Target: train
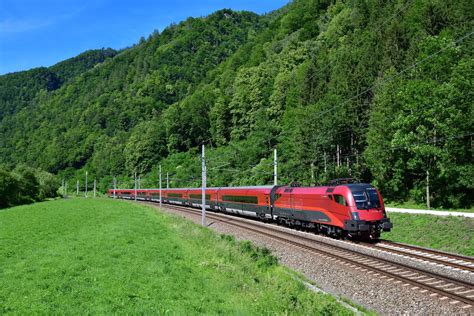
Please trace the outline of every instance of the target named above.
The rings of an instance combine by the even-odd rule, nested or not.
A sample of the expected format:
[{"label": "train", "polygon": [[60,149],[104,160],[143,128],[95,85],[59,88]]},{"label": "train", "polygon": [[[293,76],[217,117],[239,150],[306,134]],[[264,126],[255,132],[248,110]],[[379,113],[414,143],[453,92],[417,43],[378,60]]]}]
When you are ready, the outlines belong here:
[{"label": "train", "polygon": [[[386,214],[382,197],[379,191],[371,184],[354,182],[347,179],[335,179],[325,186],[303,187],[296,185],[253,186],[243,187],[211,187],[206,189],[205,193],[206,209],[213,211],[255,218],[267,222],[271,221],[297,229],[302,229],[335,237],[379,239],[382,231],[389,232],[393,226]],[[161,202],[165,203],[193,207],[202,207],[202,188],[171,188],[161,190]],[[108,196],[117,198],[156,202],[160,202],[160,189],[109,189]]]}]

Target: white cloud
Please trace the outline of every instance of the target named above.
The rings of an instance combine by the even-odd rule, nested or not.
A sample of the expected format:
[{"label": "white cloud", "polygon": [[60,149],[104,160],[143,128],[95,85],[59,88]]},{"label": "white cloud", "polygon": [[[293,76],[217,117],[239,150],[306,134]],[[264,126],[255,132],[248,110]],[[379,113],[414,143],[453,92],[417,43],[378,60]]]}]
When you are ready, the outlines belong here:
[{"label": "white cloud", "polygon": [[87,8],[87,3],[84,3],[76,8],[72,7],[68,7],[66,13],[56,13],[55,15],[51,15],[47,17],[40,16],[18,17],[14,17],[10,16],[3,19],[0,18],[0,34],[16,34],[24,32],[31,31],[43,28],[49,26],[53,25],[59,22],[70,19],[79,14]]},{"label": "white cloud", "polygon": [[52,20],[47,20],[25,19],[19,19],[7,18],[7,19],[0,21],[0,33],[20,33],[28,31],[34,30],[48,26],[55,22]]}]

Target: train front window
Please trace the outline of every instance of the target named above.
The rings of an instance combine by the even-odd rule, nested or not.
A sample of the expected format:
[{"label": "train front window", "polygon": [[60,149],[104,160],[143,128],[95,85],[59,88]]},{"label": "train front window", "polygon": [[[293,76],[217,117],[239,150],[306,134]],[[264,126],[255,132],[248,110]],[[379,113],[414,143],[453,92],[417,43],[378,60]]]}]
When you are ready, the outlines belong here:
[{"label": "train front window", "polygon": [[379,197],[379,196],[375,188],[367,188],[366,192],[368,193],[368,197],[372,207],[376,208],[380,208],[381,207],[381,203]]},{"label": "train front window", "polygon": [[368,209],[368,199],[365,191],[355,191],[353,192],[352,193],[358,210],[359,209]]},{"label": "train front window", "polygon": [[374,188],[367,188],[366,190],[358,191],[354,191],[352,192],[357,208],[361,210],[366,209],[379,208],[382,206],[381,205],[377,192]]}]

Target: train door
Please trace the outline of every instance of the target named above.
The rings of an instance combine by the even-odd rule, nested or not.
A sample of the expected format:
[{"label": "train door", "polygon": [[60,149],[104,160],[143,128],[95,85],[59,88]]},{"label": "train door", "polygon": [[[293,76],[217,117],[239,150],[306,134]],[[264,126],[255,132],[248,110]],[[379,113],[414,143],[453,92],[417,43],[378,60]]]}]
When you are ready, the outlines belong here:
[{"label": "train door", "polygon": [[267,218],[269,215],[271,219],[272,218],[273,218],[271,203],[270,194],[264,194],[264,202],[265,206],[262,207],[261,212],[263,213],[263,217]]},{"label": "train door", "polygon": [[215,191],[213,207],[214,210],[218,210],[219,209],[218,198],[218,189]]}]

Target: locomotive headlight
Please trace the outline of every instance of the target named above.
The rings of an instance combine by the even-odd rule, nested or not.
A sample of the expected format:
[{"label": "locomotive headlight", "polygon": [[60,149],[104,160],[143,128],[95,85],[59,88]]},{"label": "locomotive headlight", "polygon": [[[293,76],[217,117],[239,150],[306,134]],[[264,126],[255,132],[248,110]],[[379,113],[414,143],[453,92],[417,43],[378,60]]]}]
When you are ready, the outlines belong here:
[{"label": "locomotive headlight", "polygon": [[359,220],[360,218],[359,219],[359,214],[360,213],[356,212],[351,213],[353,214],[353,219],[355,220]]}]

